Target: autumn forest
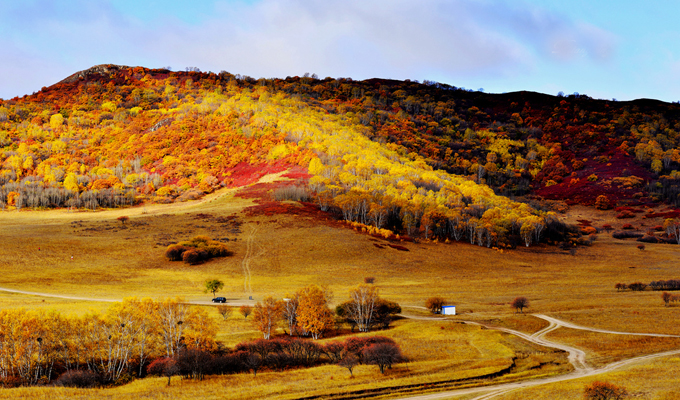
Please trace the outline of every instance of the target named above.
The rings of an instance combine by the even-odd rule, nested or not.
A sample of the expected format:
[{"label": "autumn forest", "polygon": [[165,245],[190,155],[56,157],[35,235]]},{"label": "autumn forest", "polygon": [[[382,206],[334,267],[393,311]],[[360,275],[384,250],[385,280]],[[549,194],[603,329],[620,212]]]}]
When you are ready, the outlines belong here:
[{"label": "autumn forest", "polygon": [[0,204],[4,209],[67,207],[74,208],[125,207],[145,202],[168,203],[199,198],[221,187],[241,186],[268,172],[283,171],[295,166],[307,169],[298,182],[323,211],[333,209],[345,219],[385,233],[469,241],[486,247],[560,239],[567,229],[556,222],[550,207],[510,200],[522,194],[591,205],[602,195],[611,205],[666,200],[676,203],[678,198],[680,106],[644,100],[629,102],[596,100],[577,94],[556,97],[526,92],[492,95],[432,82],[373,80],[359,82],[346,78],[289,77],[285,79],[258,79],[227,73],[176,72],[105,65],[78,73],[33,95],[0,101],[0,145],[2,149]]}]

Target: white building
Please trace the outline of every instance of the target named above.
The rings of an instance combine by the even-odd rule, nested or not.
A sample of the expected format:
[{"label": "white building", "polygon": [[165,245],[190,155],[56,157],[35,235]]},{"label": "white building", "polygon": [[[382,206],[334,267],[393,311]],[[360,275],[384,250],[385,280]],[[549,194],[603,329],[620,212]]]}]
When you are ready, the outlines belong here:
[{"label": "white building", "polygon": [[443,306],[442,309],[442,315],[456,315],[456,306]]}]

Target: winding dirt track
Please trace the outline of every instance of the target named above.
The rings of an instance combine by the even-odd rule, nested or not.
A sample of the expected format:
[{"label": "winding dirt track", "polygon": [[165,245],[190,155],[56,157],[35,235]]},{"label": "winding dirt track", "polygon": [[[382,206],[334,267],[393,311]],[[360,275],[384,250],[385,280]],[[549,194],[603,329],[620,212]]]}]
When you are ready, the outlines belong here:
[{"label": "winding dirt track", "polygon": [[[549,326],[531,335],[510,329],[493,327],[470,321],[460,321],[469,324],[473,324],[515,335],[533,343],[547,347],[556,348],[568,352],[568,358],[575,370],[567,374],[558,376],[519,382],[448,391],[431,394],[399,398],[403,400],[431,400],[480,393],[482,394],[472,400],[484,400],[491,399],[514,390],[591,376],[609,372],[629,365],[662,357],[680,354],[680,349],[659,353],[636,357],[612,363],[600,368],[593,368],[586,363],[586,353],[580,349],[559,343],[551,342],[543,337],[549,333],[562,327],[600,333],[658,337],[680,337],[680,335],[669,335],[649,333],[639,333],[612,331],[586,327],[574,324],[541,314],[532,314],[549,322]],[[415,317],[403,315],[408,318],[428,320],[433,319],[442,320],[438,318]]]},{"label": "winding dirt track", "polygon": [[244,275],[244,294],[252,294],[251,279],[251,275],[250,262],[255,258],[265,254],[265,248],[256,242],[256,234],[258,230],[258,227],[252,227],[246,239],[246,252],[241,264]]}]

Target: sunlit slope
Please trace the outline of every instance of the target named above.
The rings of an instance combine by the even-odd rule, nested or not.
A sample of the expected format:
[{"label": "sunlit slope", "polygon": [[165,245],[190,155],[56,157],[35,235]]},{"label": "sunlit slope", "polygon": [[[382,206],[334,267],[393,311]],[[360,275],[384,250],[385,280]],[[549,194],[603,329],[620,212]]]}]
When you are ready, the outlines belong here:
[{"label": "sunlit slope", "polygon": [[540,239],[547,220],[529,207],[498,196],[486,185],[433,168],[428,160],[400,145],[377,140],[369,127],[350,115],[280,87],[282,80],[258,81],[225,73],[217,74],[185,73],[109,66],[96,68],[28,97],[4,101],[0,110],[1,128],[0,139],[3,145],[0,202],[9,207],[105,207],[128,205],[144,201],[166,202],[196,198],[224,186],[238,186],[255,181],[264,171],[275,172],[295,166],[309,167],[309,185],[322,209],[335,208],[345,219],[395,231],[462,240],[488,246],[508,242],[509,238],[522,236],[525,243]]}]

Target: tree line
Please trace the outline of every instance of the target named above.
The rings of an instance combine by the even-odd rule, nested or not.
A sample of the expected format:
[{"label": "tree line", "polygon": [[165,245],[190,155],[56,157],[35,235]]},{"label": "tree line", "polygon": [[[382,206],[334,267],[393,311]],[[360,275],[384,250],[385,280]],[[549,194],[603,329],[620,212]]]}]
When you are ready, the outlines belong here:
[{"label": "tree line", "polygon": [[663,280],[653,281],[648,284],[643,283],[638,281],[629,284],[623,283],[619,283],[615,284],[615,288],[619,291],[624,291],[628,290],[633,291],[645,291],[648,287],[652,290],[656,291],[665,290],[675,291],[676,290],[680,290],[680,280],[671,279],[669,280]]},{"label": "tree line", "polygon": [[[112,70],[113,76],[90,75],[83,81],[62,83],[30,97],[2,102],[5,118],[0,123],[2,145],[0,178],[7,184],[21,185],[21,190],[0,199],[9,207],[24,207],[31,196],[27,187],[63,189],[64,202],[32,201],[30,205],[60,206],[87,207],[126,205],[140,201],[181,201],[199,197],[218,188],[248,183],[252,176],[239,173],[239,169],[255,165],[280,171],[294,165],[308,166],[311,176],[309,184],[323,210],[330,203],[348,220],[430,237],[443,237],[448,229],[438,216],[456,212],[465,223],[457,223],[453,236],[461,232],[472,243],[487,246],[505,242],[514,235],[528,245],[542,239],[545,214],[497,195],[480,181],[452,175],[428,164],[426,158],[397,144],[373,140],[372,126],[348,117],[345,111],[334,113],[316,103],[307,102],[304,98],[290,95],[283,80],[258,83],[229,74],[202,74],[195,72],[174,72],[130,68]],[[501,159],[512,145],[499,138],[497,146]],[[58,112],[44,104],[59,104]],[[335,88],[353,82],[342,80]],[[116,190],[125,192],[125,196],[116,195]]]},{"label": "tree line", "polygon": [[[252,310],[253,319],[256,326],[262,333],[264,339],[270,339],[274,331],[280,326],[290,335],[307,336],[317,339],[336,327],[338,323],[346,323],[350,325],[353,332],[355,328],[360,332],[367,332],[373,328],[387,328],[395,315],[401,313],[401,307],[396,303],[380,298],[378,288],[369,284],[362,284],[350,291],[350,299],[336,306],[335,313],[329,307],[332,295],[327,289],[312,285],[302,288],[292,295],[281,300],[277,300],[270,296],[258,302]],[[246,316],[250,314],[251,310],[247,308],[241,312]]]},{"label": "tree line", "polygon": [[[318,287],[312,286],[300,290],[295,298],[299,308],[293,311],[289,309],[285,315],[292,318],[290,334],[272,338],[272,330],[279,321],[271,318],[284,315],[282,304],[259,303],[253,310],[254,320],[266,338],[238,344],[234,349],[227,349],[215,340],[217,325],[204,307],[190,307],[179,298],[160,300],[129,298],[114,304],[103,314],[89,313],[83,316],[65,316],[55,311],[0,310],[0,383],[6,386],[49,384],[83,387],[122,384],[148,373],[167,376],[181,375],[193,379],[201,379],[207,374],[223,374],[250,371],[256,372],[262,368],[277,370],[298,367],[307,367],[323,363],[336,363],[352,371],[353,366],[361,363],[377,365],[382,373],[393,364],[404,360],[398,345],[391,339],[378,336],[366,337],[351,337],[342,342],[333,342],[322,345],[301,336],[319,337],[330,327],[323,324],[328,321],[318,316],[333,315],[321,302],[324,293]],[[363,326],[372,326],[373,317],[363,315]],[[371,314],[376,310],[362,302],[361,307]],[[374,295],[375,305],[380,303],[376,290],[367,290]],[[268,315],[267,304],[274,307]]]},{"label": "tree line", "polygon": [[97,375],[102,383],[109,384],[127,380],[132,375],[143,376],[148,360],[160,356],[175,357],[183,349],[212,350],[218,348],[215,340],[216,326],[204,308],[190,307],[180,299],[155,300],[130,298],[112,305],[104,314],[90,313],[80,317],[63,315],[55,311],[28,311],[24,309],[0,310],[0,380],[6,385],[31,385],[48,383],[56,376],[71,371],[85,370]]}]

